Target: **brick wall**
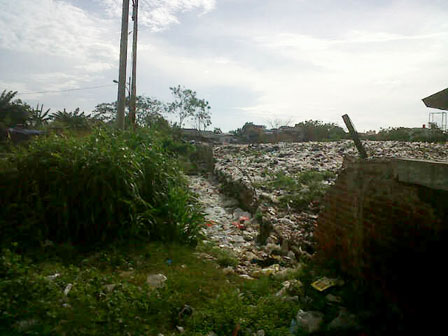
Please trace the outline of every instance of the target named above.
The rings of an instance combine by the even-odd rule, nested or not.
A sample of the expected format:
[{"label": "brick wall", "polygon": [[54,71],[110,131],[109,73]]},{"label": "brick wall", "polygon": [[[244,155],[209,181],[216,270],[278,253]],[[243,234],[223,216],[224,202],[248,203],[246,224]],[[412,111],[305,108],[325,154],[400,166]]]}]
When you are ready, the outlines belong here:
[{"label": "brick wall", "polygon": [[320,214],[315,235],[318,242],[319,255],[328,260],[337,261],[343,271],[354,277],[372,283],[391,295],[401,306],[414,310],[421,304],[427,303],[428,295],[440,295],[433,282],[447,277],[442,274],[446,264],[448,213],[448,192],[417,185],[398,182],[393,162],[376,160],[346,160],[334,186],[329,191],[324,202],[325,208]]}]

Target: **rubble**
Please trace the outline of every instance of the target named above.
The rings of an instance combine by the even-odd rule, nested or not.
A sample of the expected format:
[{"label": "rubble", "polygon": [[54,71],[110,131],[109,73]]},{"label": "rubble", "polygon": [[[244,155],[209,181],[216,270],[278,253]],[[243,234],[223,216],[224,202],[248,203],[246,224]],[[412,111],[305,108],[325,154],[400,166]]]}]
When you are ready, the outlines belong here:
[{"label": "rubble", "polygon": [[[321,183],[324,187],[332,185],[343,162],[344,156],[358,156],[354,143],[350,140],[333,142],[311,142],[267,144],[227,145],[218,146],[214,148],[215,165],[215,174],[223,184],[233,185],[238,184],[234,191],[235,197],[247,208],[262,212],[282,247],[282,253],[294,252],[296,258],[309,258],[314,252],[313,232],[316,225],[320,204],[310,204],[308,209],[301,211],[295,211],[286,204],[286,209],[279,204],[286,191],[271,184],[275,176],[280,173],[286,176],[292,176],[309,171],[326,172],[333,176],[325,178]],[[448,161],[448,144],[441,144],[389,141],[362,141],[369,158],[409,158],[425,160]],[[310,191],[307,186],[303,186],[303,194]],[[252,200],[247,200],[248,194],[252,194]],[[245,197],[239,197],[243,191]]]},{"label": "rubble", "polygon": [[345,308],[341,308],[338,316],[334,319],[328,324],[328,330],[347,329],[355,329],[359,328],[359,327],[356,315],[349,313]]},{"label": "rubble", "polygon": [[[245,279],[252,279],[259,276],[273,274],[281,271],[292,265],[290,258],[287,256],[276,256],[271,254],[275,249],[280,250],[280,246],[272,244],[267,247],[263,246],[257,245],[256,240],[258,233],[259,225],[253,217],[251,213],[242,210],[236,206],[237,202],[229,197],[222,194],[219,190],[216,181],[211,180],[198,176],[189,176],[190,187],[198,196],[198,201],[201,204],[206,215],[206,222],[203,229],[207,238],[203,243],[212,242],[221,248],[231,251],[238,259],[239,263],[236,267],[229,267],[223,268],[226,274],[235,273]],[[200,253],[201,258],[204,258],[205,253]]]},{"label": "rubble", "polygon": [[323,322],[324,315],[320,312],[316,311],[307,311],[299,310],[296,316],[296,320],[297,330],[302,330],[308,333],[312,333],[317,331],[320,329]]},{"label": "rubble", "polygon": [[[310,258],[314,252],[313,234],[317,221],[320,204],[312,201],[303,211],[296,211],[287,205],[282,207],[279,202],[286,191],[274,186],[272,182],[276,174],[281,173],[290,176],[309,171],[326,172],[333,173],[320,182],[325,186],[332,185],[342,165],[344,156],[358,156],[357,151],[352,141],[345,140],[336,142],[315,142],[237,145],[223,145],[214,147],[215,168],[214,172],[217,179],[208,179],[198,176],[190,176],[190,188],[196,192],[205,212],[207,221],[203,227],[208,241],[214,242],[219,247],[231,250],[239,260],[239,265],[225,271],[229,273],[234,272],[244,278],[250,279],[265,274],[281,273],[287,269],[296,266],[301,258]],[[382,142],[376,141],[362,141],[369,158],[409,158],[425,160],[448,161],[448,144],[415,143],[391,141]],[[309,192],[309,187],[303,185],[303,193]]]},{"label": "rubble", "polygon": [[[257,184],[266,182],[269,177],[267,173],[283,172],[289,174],[294,174],[308,170],[327,171],[337,172],[341,168],[344,156],[358,156],[357,151],[352,141],[345,140],[336,142],[314,142],[292,143],[266,144],[232,145],[218,146],[214,148],[215,166],[215,171],[230,176],[233,181],[240,180],[252,188],[251,183]],[[447,161],[448,144],[439,144],[391,141],[364,141],[363,144],[366,149],[369,158],[409,158],[425,160]],[[262,189],[256,191],[261,193]]]}]

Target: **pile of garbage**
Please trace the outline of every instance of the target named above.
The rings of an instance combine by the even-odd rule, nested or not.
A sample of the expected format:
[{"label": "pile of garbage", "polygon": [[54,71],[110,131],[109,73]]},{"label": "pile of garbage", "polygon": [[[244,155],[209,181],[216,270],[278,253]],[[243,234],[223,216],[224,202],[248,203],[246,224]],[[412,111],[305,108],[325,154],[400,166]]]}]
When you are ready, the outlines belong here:
[{"label": "pile of garbage", "polygon": [[[214,148],[215,166],[215,173],[224,184],[240,185],[236,193],[246,190],[248,194],[252,195],[252,200],[248,202],[247,197],[238,199],[246,208],[253,209],[257,208],[261,210],[271,224],[275,235],[281,243],[290,245],[297,257],[313,253],[313,232],[317,221],[318,207],[299,212],[279,206],[279,198],[286,193],[280,188],[272,187],[272,180],[276,175],[295,176],[303,172],[313,171],[329,173],[329,177],[323,180],[322,184],[328,186],[333,184],[345,156],[357,157],[358,153],[353,141],[346,140],[335,142],[312,142],[268,144],[228,145],[219,146]],[[363,144],[369,157],[375,159],[408,158],[424,160],[448,161],[448,144],[417,143],[392,141],[365,141]]]},{"label": "pile of garbage", "polygon": [[[234,272],[246,278],[252,278],[264,274],[277,273],[295,265],[300,258],[308,258],[314,253],[313,233],[318,219],[319,204],[311,204],[305,209],[299,212],[279,204],[279,199],[286,191],[272,185],[273,178],[278,174],[293,176],[307,171],[330,172],[327,178],[320,182],[329,187],[334,181],[345,156],[357,156],[357,151],[352,141],[345,140],[336,142],[318,142],[296,143],[228,145],[214,147],[215,167],[215,175],[220,181],[197,176],[190,178],[190,186],[197,194],[206,214],[207,224],[205,228],[207,239],[214,242],[217,246],[231,250],[238,257],[239,265],[227,267],[226,272]],[[408,158],[441,161],[448,161],[448,144],[414,143],[390,141],[386,142],[366,141],[363,143],[370,158]],[[260,227],[269,222],[270,229],[267,236],[260,240]],[[227,196],[219,190],[227,185],[237,186],[233,192],[227,188]]]},{"label": "pile of garbage", "polygon": [[[216,180],[199,176],[190,176],[190,187],[197,195],[206,215],[206,222],[203,230],[206,237],[204,243],[211,242],[220,248],[228,251],[238,259],[238,265],[224,268],[225,273],[235,273],[246,279],[250,279],[283,271],[297,264],[294,253],[282,248],[275,237],[269,237],[266,244],[258,244],[257,239],[259,232],[259,224],[252,214],[239,208],[237,200],[227,196],[219,191],[219,186]],[[210,256],[202,255],[203,258],[213,258]]]},{"label": "pile of garbage", "polygon": [[[266,144],[232,145],[218,146],[214,148],[214,156],[216,160],[215,168],[216,172],[225,172],[235,180],[242,179],[244,183],[263,183],[267,172],[274,173],[281,172],[292,174],[308,170],[329,171],[336,172],[341,168],[344,156],[357,156],[358,154],[353,142],[348,140],[334,142],[313,142]],[[424,160],[448,161],[448,144],[439,144],[391,141],[364,141],[363,144],[370,158],[408,158]]]}]

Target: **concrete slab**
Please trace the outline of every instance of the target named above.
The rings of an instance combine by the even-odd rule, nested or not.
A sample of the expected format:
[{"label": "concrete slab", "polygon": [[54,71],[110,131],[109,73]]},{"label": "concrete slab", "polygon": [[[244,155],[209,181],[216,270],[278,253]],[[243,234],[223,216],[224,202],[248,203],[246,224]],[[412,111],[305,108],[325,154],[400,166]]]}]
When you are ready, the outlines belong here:
[{"label": "concrete slab", "polygon": [[448,191],[448,162],[442,162],[406,159],[395,159],[393,162],[394,177],[398,179],[399,182],[414,184],[423,186],[435,189]]}]

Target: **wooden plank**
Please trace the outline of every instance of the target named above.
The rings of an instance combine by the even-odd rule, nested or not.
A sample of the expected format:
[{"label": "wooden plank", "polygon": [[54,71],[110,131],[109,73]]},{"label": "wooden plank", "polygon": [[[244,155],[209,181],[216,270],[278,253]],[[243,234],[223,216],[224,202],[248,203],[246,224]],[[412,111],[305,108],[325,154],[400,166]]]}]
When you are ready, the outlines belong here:
[{"label": "wooden plank", "polygon": [[342,116],[344,122],[347,127],[352,138],[359,153],[359,156],[363,159],[367,159],[367,154],[364,148],[357,132],[350,118],[347,114],[346,114]]}]

